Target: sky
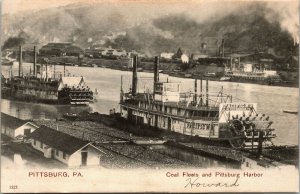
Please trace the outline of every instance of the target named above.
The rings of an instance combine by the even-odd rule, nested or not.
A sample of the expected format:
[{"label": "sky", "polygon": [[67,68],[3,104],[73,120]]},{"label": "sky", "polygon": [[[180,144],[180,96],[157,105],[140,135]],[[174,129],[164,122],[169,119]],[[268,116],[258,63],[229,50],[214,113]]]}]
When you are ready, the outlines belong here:
[{"label": "sky", "polygon": [[[156,9],[162,9],[169,5],[174,8],[179,10],[183,10],[187,8],[187,7],[191,8],[195,5],[197,6],[193,8],[197,8],[201,7],[206,8],[209,13],[212,7],[218,7],[225,6],[226,9],[222,10],[230,9],[231,6],[235,7],[242,3],[246,1],[259,1],[257,0],[241,0],[238,2],[234,0],[158,0],[160,1],[154,0],[2,0],[3,5],[2,11],[5,15],[5,13],[17,13],[21,11],[25,11],[34,10],[32,11],[43,9],[54,7],[64,6],[70,4],[77,4],[75,3],[86,4],[101,3],[106,2],[118,4],[123,3],[127,3],[136,4],[138,3],[143,5],[147,4],[150,5],[154,5],[153,7],[159,3],[160,4]],[[289,2],[292,0],[265,0],[271,2]],[[213,2],[214,6],[206,5],[209,2]],[[232,5],[227,7],[226,4]],[[202,11],[207,12],[204,8]],[[297,0],[293,0],[291,1],[297,2]],[[161,4],[164,7],[160,7]],[[232,3],[234,1],[237,3]],[[218,8],[215,9],[218,11]],[[144,10],[147,11],[149,10]]]},{"label": "sky", "polygon": [[105,8],[104,12],[105,11],[110,11],[114,10],[122,13],[127,15],[127,20],[135,20],[139,23],[153,18],[176,13],[183,13],[188,15],[194,18],[200,22],[210,17],[220,14],[225,14],[238,7],[246,3],[232,3],[233,0],[222,0],[222,3],[218,0],[154,0],[3,0],[2,11],[3,14],[13,14],[25,11],[36,11],[44,9],[52,8],[56,7],[65,6],[69,4],[76,5],[100,4],[104,7],[108,7],[109,9]]},{"label": "sky", "polygon": [[44,9],[52,7],[57,7],[66,5],[73,2],[75,2],[78,0],[2,0],[2,13],[5,14],[9,13],[10,14],[19,13],[17,12],[24,11],[35,10]]}]

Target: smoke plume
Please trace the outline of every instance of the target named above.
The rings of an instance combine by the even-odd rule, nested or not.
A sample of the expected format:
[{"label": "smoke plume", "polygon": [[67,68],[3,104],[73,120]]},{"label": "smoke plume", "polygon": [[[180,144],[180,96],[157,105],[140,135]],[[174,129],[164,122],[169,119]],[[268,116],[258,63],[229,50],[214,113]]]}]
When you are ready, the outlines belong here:
[{"label": "smoke plume", "polygon": [[282,30],[286,30],[293,38],[296,43],[299,43],[299,2],[297,1],[284,1],[286,2],[270,3],[272,2],[267,3],[267,7],[273,12],[270,12],[266,13],[266,17],[269,21],[273,22],[275,19],[279,22],[282,29]]}]

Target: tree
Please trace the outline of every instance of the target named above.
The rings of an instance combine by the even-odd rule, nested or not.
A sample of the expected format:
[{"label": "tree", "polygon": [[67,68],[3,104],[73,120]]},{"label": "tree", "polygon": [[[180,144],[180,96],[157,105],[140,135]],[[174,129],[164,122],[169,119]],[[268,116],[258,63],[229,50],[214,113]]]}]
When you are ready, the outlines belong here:
[{"label": "tree", "polygon": [[175,54],[174,54],[172,58],[175,59],[180,59],[183,53],[180,47]]}]

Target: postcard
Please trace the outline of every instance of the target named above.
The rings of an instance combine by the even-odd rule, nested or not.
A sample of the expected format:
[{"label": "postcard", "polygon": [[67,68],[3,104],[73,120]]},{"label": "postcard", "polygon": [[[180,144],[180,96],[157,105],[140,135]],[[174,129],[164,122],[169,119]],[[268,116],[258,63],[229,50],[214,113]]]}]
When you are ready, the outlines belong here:
[{"label": "postcard", "polygon": [[2,4],[1,27],[1,193],[35,193],[168,192],[231,192],[299,192],[298,105],[299,95],[299,2],[295,0],[269,0],[261,1],[239,0],[164,0],[160,1],[146,0],[3,0]]}]

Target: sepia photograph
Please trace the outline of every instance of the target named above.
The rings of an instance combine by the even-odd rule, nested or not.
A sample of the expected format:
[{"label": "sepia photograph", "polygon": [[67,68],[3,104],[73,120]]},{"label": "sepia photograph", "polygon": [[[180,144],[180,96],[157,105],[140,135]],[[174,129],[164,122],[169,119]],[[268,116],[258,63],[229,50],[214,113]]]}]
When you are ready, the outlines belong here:
[{"label": "sepia photograph", "polygon": [[50,193],[148,192],[299,192],[299,145],[298,141],[299,79],[299,0],[189,0],[185,1],[173,0],[18,0],[2,0],[1,6],[1,193]]}]

